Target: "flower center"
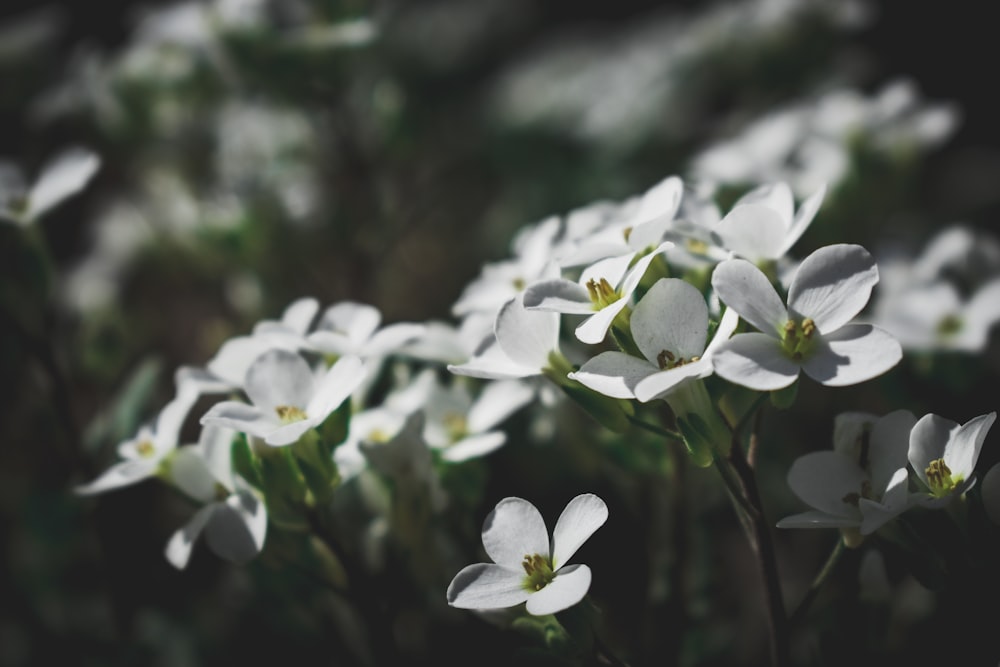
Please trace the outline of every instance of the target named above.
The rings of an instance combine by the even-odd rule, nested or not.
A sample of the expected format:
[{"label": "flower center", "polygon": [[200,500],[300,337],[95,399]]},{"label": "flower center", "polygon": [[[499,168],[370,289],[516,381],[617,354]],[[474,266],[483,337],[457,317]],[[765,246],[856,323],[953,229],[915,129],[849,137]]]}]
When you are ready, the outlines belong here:
[{"label": "flower center", "polygon": [[586,287],[595,310],[600,310],[609,305],[619,300],[620,296],[611,284],[604,277],[599,280],[591,279],[587,282]]},{"label": "flower center", "polygon": [[275,408],[277,414],[280,420],[284,424],[288,424],[304,420],[308,417],[303,410],[294,406],[281,405]]},{"label": "flower center", "polygon": [[525,578],[523,582],[523,586],[526,590],[533,591],[539,591],[551,582],[555,576],[551,566],[546,558],[537,553],[533,555],[525,555],[522,564],[527,576]]},{"label": "flower center", "polygon": [[526,287],[526,281],[521,277],[517,277],[512,280],[512,284],[516,291],[523,291]]},{"label": "flower center", "polygon": [[443,425],[450,439],[454,442],[459,440],[467,435],[468,429],[467,420],[463,415],[455,413],[448,413],[442,418]]},{"label": "flower center", "polygon": [[947,338],[957,333],[962,329],[963,325],[962,319],[958,316],[953,314],[944,317],[937,323],[936,332],[940,338]]},{"label": "flower center", "polygon": [[816,328],[812,318],[805,318],[800,321],[789,319],[785,324],[782,330],[782,346],[789,356],[796,361],[800,361],[811,349]]},{"label": "flower center", "polygon": [[709,247],[705,241],[693,238],[687,238],[685,241],[685,245],[688,251],[694,254],[699,254],[704,255],[708,253]]},{"label": "flower center", "polygon": [[930,489],[933,495],[937,497],[944,497],[953,491],[963,480],[963,476],[953,476],[952,472],[943,459],[938,459],[931,462],[926,469],[925,472]]},{"label": "flower center", "polygon": [[657,356],[657,364],[661,370],[673,369],[693,362],[699,361],[701,357],[696,355],[688,359],[679,357],[668,350],[662,350]]},{"label": "flower center", "polygon": [[137,453],[144,458],[150,458],[154,456],[156,452],[156,448],[152,442],[148,440],[144,440],[136,444],[135,448]]},{"label": "flower center", "polygon": [[856,492],[852,492],[847,494],[842,498],[842,502],[858,508],[861,497],[869,500],[873,499],[871,484],[869,480],[864,480],[861,485],[860,493]]}]

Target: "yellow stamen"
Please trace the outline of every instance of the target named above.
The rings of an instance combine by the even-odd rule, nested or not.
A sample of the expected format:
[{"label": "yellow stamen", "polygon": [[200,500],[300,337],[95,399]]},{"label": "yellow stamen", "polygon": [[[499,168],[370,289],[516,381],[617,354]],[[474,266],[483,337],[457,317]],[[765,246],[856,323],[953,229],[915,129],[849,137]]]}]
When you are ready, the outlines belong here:
[{"label": "yellow stamen", "polygon": [[287,424],[303,420],[307,418],[306,412],[294,406],[281,405],[275,408],[277,414],[282,423]]}]

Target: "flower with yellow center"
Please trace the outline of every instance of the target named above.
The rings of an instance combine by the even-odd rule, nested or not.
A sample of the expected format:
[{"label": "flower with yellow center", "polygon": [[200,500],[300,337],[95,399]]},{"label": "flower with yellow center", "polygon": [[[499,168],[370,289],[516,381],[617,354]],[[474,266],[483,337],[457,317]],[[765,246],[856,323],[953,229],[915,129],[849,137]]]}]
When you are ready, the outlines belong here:
[{"label": "flower with yellow center", "polygon": [[829,386],[844,386],[862,382],[886,372],[901,359],[901,346],[892,336],[876,326],[849,323],[865,306],[878,279],[878,270],[870,254],[859,245],[840,244],[822,247],[803,260],[790,284],[787,307],[762,271],[744,259],[731,259],[719,264],[713,273],[712,284],[721,300],[760,332],[738,334],[722,344],[713,357],[715,373],[730,381],[760,391],[772,391],[792,385],[802,371],[820,383]]},{"label": "flower with yellow center", "polygon": [[908,455],[909,461],[926,491],[921,496],[921,505],[928,507],[942,507],[952,499],[968,491],[976,482],[974,471],[983,442],[996,417],[996,411],[975,418],[962,425],[934,414],[926,415],[918,421],[911,432]]},{"label": "flower with yellow center", "polygon": [[365,377],[365,368],[359,357],[349,356],[342,357],[330,368],[319,374],[297,353],[276,348],[261,355],[247,369],[244,389],[253,404],[234,401],[226,401],[216,404],[202,417],[201,424],[230,428],[262,439],[268,444],[276,446],[292,444],[309,430],[321,424],[359,385]]},{"label": "flower with yellow center", "polygon": [[571,500],[558,519],[550,541],[543,518],[533,504],[520,498],[511,497],[501,500],[485,521],[482,534],[484,549],[494,562],[469,565],[456,574],[447,591],[449,605],[465,609],[498,609],[526,603],[526,610],[532,615],[546,615],[564,610],[578,603],[586,594],[591,584],[591,570],[584,564],[566,565],[580,547],[608,518],[608,510],[604,501],[592,494],[583,494]]},{"label": "flower with yellow center", "polygon": [[93,494],[129,485],[157,475],[163,471],[165,460],[174,453],[178,446],[181,427],[191,407],[197,398],[197,394],[183,391],[162,409],[153,425],[143,426],[135,438],[119,443],[117,450],[121,461],[110,468],[94,481],[76,488],[76,492],[82,494]]},{"label": "flower with yellow center", "polygon": [[575,329],[576,337],[584,343],[595,344],[602,342],[613,322],[621,322],[623,317],[627,319],[627,308],[640,281],[656,256],[673,247],[673,242],[663,242],[654,248],[635,251],[601,260],[584,269],[577,282],[565,279],[543,280],[528,287],[524,294],[524,306],[529,310],[537,310],[589,316]]}]

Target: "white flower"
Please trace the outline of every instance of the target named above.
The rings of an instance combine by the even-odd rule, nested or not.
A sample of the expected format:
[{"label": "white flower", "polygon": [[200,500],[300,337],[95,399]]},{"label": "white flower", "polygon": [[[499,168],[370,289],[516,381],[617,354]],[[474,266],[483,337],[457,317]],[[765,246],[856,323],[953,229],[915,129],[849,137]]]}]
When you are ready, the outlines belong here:
[{"label": "white flower", "polygon": [[31,189],[25,194],[0,190],[0,220],[7,219],[24,226],[30,224],[46,212],[83,189],[100,167],[100,157],[86,149],[76,147],[64,151],[44,166],[38,179]]},{"label": "white flower", "polygon": [[466,386],[456,383],[446,389],[434,380],[425,398],[423,410],[426,417],[423,435],[431,449],[438,450],[445,461],[458,462],[485,455],[502,446],[506,441],[506,432],[495,429],[503,420],[532,400],[536,393],[527,383],[517,380],[494,381],[486,385],[474,400]]},{"label": "white flower", "polygon": [[786,183],[779,182],[761,186],[744,195],[715,227],[724,247],[739,256],[754,262],[765,260],[777,260],[783,258],[806,230],[817,212],[825,194],[825,187],[818,188],[795,212],[792,192]]},{"label": "white flower", "polygon": [[240,477],[233,474],[230,463],[230,453],[235,432],[229,429],[206,425],[196,445],[181,448],[172,462],[170,473],[173,482],[188,495],[207,504],[197,511],[189,521],[172,535],[164,552],[168,560],[177,569],[184,569],[188,563],[195,541],[204,533],[207,545],[219,556],[234,563],[245,563],[257,555],[263,547],[266,535],[267,519],[265,504],[254,489]]},{"label": "white flower", "polygon": [[632,263],[636,256],[636,251],[598,261],[583,271],[578,282],[562,279],[542,281],[528,287],[524,294],[524,305],[529,310],[540,310],[561,313],[589,315],[575,330],[577,338],[584,343],[595,344],[602,342],[614,320],[629,304],[630,299],[655,256],[674,246],[671,242],[664,242]]},{"label": "white flower", "polygon": [[213,424],[230,428],[264,439],[266,443],[277,446],[292,444],[310,429],[320,425],[357,387],[365,378],[365,367],[358,357],[342,357],[321,376],[317,375],[300,355],[280,348],[263,353],[248,368],[243,388],[254,405],[233,401],[227,401],[216,404],[200,420],[203,425]]},{"label": "white flower", "polygon": [[800,457],[792,464],[787,477],[789,488],[814,510],[787,517],[776,523],[779,528],[819,528],[832,527],[857,529],[861,535],[868,535],[911,506],[908,489],[907,456],[910,432],[917,419],[908,411],[899,410],[880,418],[865,413],[842,413],[835,419],[833,451],[813,452]]},{"label": "white flower", "polygon": [[909,461],[926,491],[921,494],[921,504],[928,507],[942,507],[955,497],[965,493],[975,484],[974,470],[985,438],[996,417],[996,411],[977,417],[962,425],[934,414],[929,414],[920,419],[911,431],[908,455]]},{"label": "white flower", "polygon": [[540,279],[558,276],[558,266],[550,261],[562,227],[559,218],[550,217],[535,225],[526,227],[519,232],[513,243],[515,257],[509,260],[487,264],[483,266],[480,276],[466,286],[457,302],[452,306],[452,313],[457,317],[465,317],[471,314],[485,312],[492,315],[506,302],[524,290],[526,286]]},{"label": "white flower", "polygon": [[604,352],[591,359],[569,377],[598,392],[616,398],[634,398],[646,402],[665,395],[689,378],[703,378],[712,374],[711,357],[717,347],[731,335],[739,320],[734,310],[728,308],[711,343],[705,348],[709,321],[707,302],[696,288],[680,279],[666,278],[658,281],[650,288],[636,306],[630,320],[632,335],[645,360],[617,351]]},{"label": "white flower", "polygon": [[522,293],[510,300],[502,306],[496,317],[493,337],[485,340],[467,363],[448,365],[448,370],[456,374],[486,379],[512,379],[541,375],[550,364],[550,356],[559,351],[559,314],[555,312],[531,311],[524,308]]},{"label": "white flower", "polygon": [[393,353],[406,343],[423,334],[425,329],[423,325],[412,323],[398,323],[379,328],[382,317],[378,309],[371,305],[347,301],[335,304],[326,310],[314,332],[307,336],[307,340],[312,347],[324,353],[334,354],[339,356],[354,355],[366,360],[371,358],[378,359]]},{"label": "white flower", "polygon": [[180,432],[184,421],[197,396],[191,392],[183,391],[161,410],[153,426],[143,426],[134,438],[118,444],[117,452],[122,461],[114,465],[99,477],[90,483],[76,487],[76,492],[80,494],[94,494],[136,483],[156,475],[160,472],[165,459],[175,451],[179,443]]},{"label": "white flower", "polygon": [[[235,337],[225,342],[205,367],[212,376],[234,388],[242,386],[248,369],[258,357],[269,350],[278,349],[294,352],[308,347],[306,334],[319,308],[319,302],[313,298],[301,298],[289,305],[284,311],[280,320],[262,320],[256,324],[251,335]],[[195,373],[190,377],[203,383],[198,386],[206,393],[213,393],[221,384],[212,381],[210,377]]]},{"label": "white flower", "polygon": [[482,533],[483,545],[487,554],[494,562],[469,565],[461,570],[453,579],[447,591],[449,605],[465,609],[494,609],[515,606],[525,601],[528,613],[535,615],[551,614],[567,609],[583,599],[590,587],[591,572],[588,566],[581,564],[567,565],[570,559],[584,542],[607,520],[608,510],[604,501],[592,494],[583,494],[571,500],[558,519],[550,542],[543,518],[533,504],[513,496],[501,500],[485,521]]},{"label": "white flower", "polygon": [[740,259],[727,260],[716,267],[711,281],[720,299],[761,332],[738,334],[720,345],[713,357],[714,372],[729,381],[760,391],[776,390],[790,385],[798,378],[800,370],[825,386],[839,386],[855,384],[880,375],[898,363],[902,355],[899,343],[883,330],[869,324],[847,324],[865,305],[878,278],[877,266],[866,250],[858,245],[840,244],[821,248],[803,260],[790,284],[787,309],[764,274],[750,262]]}]

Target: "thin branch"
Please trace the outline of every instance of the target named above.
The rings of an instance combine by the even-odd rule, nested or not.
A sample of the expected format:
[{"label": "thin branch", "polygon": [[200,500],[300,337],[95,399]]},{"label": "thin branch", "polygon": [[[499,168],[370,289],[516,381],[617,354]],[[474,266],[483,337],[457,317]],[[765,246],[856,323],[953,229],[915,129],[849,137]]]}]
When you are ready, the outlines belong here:
[{"label": "thin branch", "polygon": [[788,622],[790,628],[794,628],[804,617],[822,586],[832,573],[846,549],[843,539],[838,537],[835,545],[822,568],[815,578],[801,601],[789,617]]},{"label": "thin branch", "polygon": [[683,438],[679,433],[644,421],[634,416],[629,416],[628,419],[630,423],[650,432],[679,442],[683,442]]}]

